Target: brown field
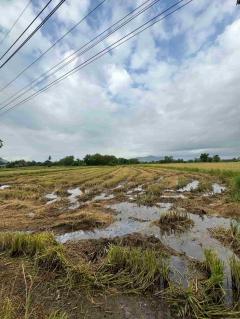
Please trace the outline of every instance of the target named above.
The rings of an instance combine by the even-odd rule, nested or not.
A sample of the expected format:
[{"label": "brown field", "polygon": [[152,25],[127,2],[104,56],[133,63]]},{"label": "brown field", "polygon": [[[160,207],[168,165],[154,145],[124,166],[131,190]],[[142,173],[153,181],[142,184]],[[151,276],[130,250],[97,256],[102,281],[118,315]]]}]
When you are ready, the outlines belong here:
[{"label": "brown field", "polygon": [[181,163],[163,164],[163,166],[168,168],[172,168],[174,167],[183,169],[186,168],[195,168],[202,170],[217,170],[239,172],[240,174],[240,162],[217,162],[215,163]]},{"label": "brown field", "polygon": [[[181,318],[224,318],[239,318],[240,313],[236,299],[232,297],[230,305],[225,304],[223,300],[230,290],[237,293],[238,287],[237,271],[233,272],[234,286],[226,286],[221,268],[227,266],[234,251],[237,259],[240,248],[240,227],[230,225],[231,221],[240,217],[239,191],[236,180],[237,173],[240,169],[240,163],[229,163],[197,164],[147,165],[104,167],[0,169],[0,279],[1,283],[0,318],[12,319],[19,318],[63,318],[176,318],[177,312]],[[223,241],[219,234],[219,229],[232,240]],[[222,299],[212,300],[214,294],[224,292]],[[221,170],[219,174],[207,174],[203,170]],[[186,303],[186,294],[193,297],[194,303]],[[233,171],[232,177],[221,173],[221,171]],[[188,171],[192,168],[200,168],[200,172]],[[212,253],[206,253],[204,249],[211,249]],[[234,249],[230,246],[234,239]]]}]

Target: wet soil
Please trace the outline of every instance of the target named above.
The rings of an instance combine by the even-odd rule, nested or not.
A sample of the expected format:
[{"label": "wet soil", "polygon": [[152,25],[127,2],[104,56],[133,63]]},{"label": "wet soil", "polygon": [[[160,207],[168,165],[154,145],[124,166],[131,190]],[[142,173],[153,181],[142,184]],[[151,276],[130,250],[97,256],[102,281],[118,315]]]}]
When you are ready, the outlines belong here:
[{"label": "wet soil", "polygon": [[[63,243],[72,259],[77,261],[83,258],[89,262],[98,263],[105,254],[110,244],[114,244],[131,247],[132,246],[153,249],[170,254],[171,279],[176,282],[180,281],[187,287],[192,272],[189,267],[192,262],[202,261],[204,257],[204,248],[214,248],[225,265],[225,279],[224,286],[229,292],[226,299],[231,300],[231,277],[227,259],[233,255],[232,250],[225,246],[218,240],[213,238],[209,229],[215,227],[229,227],[231,213],[240,214],[239,205],[235,203],[227,203],[225,195],[228,188],[212,181],[208,190],[200,190],[201,182],[194,178],[184,187],[178,188],[176,183],[177,179],[174,174],[168,178],[171,182],[170,187],[164,189],[159,195],[155,196],[152,206],[140,205],[136,203],[138,197],[147,194],[147,183],[135,185],[127,189],[125,183],[121,183],[111,189],[105,189],[89,195],[88,190],[82,191],[80,187],[69,188],[65,191],[64,199],[53,192],[46,195],[44,205],[47,213],[43,220],[48,221],[49,229],[53,229],[59,242]],[[117,296],[99,297],[92,303],[84,297],[80,300],[71,294],[65,297],[71,309],[76,309],[89,318],[170,318],[169,312],[163,302],[149,296],[127,296],[121,295]],[[176,231],[172,228],[165,230],[155,225],[161,215],[172,209],[178,212],[185,211],[195,225],[183,232]],[[112,216],[111,222],[101,223],[101,216],[94,220],[88,219],[82,215],[82,211],[87,208],[90,212],[96,208]],[[36,230],[43,229],[37,223],[37,215],[28,215],[33,224],[37,224]],[[69,318],[79,318],[75,310]],[[164,179],[160,177],[157,181],[161,183]]]}]

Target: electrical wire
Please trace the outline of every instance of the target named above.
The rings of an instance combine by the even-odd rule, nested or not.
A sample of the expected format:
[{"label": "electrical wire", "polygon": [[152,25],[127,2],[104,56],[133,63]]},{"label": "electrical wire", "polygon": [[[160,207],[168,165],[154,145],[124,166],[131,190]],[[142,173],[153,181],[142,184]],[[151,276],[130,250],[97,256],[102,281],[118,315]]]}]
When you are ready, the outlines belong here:
[{"label": "electrical wire", "polygon": [[49,0],[47,3],[41,10],[37,15],[23,31],[18,37],[12,44],[3,54],[0,58],[1,61],[4,56],[5,58],[5,56],[12,48],[21,38],[27,31],[37,19],[48,6],[53,0]]},{"label": "electrical wire", "polygon": [[[92,39],[77,50],[73,52],[73,53],[66,57],[54,66],[34,80],[18,91],[12,96],[3,101],[0,105],[5,105],[0,108],[1,110],[6,107],[10,104],[24,95],[32,89],[33,85],[39,84],[43,81],[50,77],[80,56],[82,55],[107,38],[115,32],[137,17],[161,0],[155,0],[147,6],[142,9],[134,15],[132,17],[131,15],[140,8],[151,0],[147,0],[142,4],[120,19],[104,31]],[[110,31],[94,44],[82,51],[81,50],[105,33],[108,31]],[[111,29],[115,26],[120,22],[127,18],[129,15],[130,17],[128,19],[114,29]],[[57,69],[53,72],[50,72],[55,69]],[[179,2],[184,1],[182,0]]]},{"label": "electrical wire", "polygon": [[0,67],[0,69],[9,62],[20,49],[26,44],[39,29],[46,23],[49,19],[61,6],[66,0],[61,0],[51,11],[43,20],[30,34],[20,45],[4,62]]},{"label": "electrical wire", "polygon": [[101,6],[107,0],[104,0],[101,2],[94,8],[89,12],[81,19],[71,28],[63,35],[57,40],[45,51],[37,58],[30,64],[25,68],[14,78],[10,81],[3,87],[0,90],[1,93],[3,91],[8,87],[14,82],[31,67],[36,63],[52,49],[62,40],[75,29],[91,14]]},{"label": "electrical wire", "polygon": [[25,6],[17,18],[12,25],[10,29],[6,33],[0,42],[0,45],[2,45],[2,44],[10,34],[16,25],[27,9],[31,3],[32,0],[30,0]]},{"label": "electrical wire", "polygon": [[71,75],[77,72],[81,69],[92,63],[96,60],[100,58],[104,55],[118,47],[149,28],[181,9],[189,4],[195,0],[190,0],[164,16],[158,20],[157,18],[168,11],[174,6],[178,5],[182,0],[170,7],[154,17],[135,29],[120,39],[116,41],[112,44],[99,52],[87,60],[66,73],[57,79],[53,81],[44,87],[23,100],[14,105],[0,114],[0,116],[8,112],[19,105],[29,101],[34,97],[44,92],[53,86],[57,84],[65,79]]}]

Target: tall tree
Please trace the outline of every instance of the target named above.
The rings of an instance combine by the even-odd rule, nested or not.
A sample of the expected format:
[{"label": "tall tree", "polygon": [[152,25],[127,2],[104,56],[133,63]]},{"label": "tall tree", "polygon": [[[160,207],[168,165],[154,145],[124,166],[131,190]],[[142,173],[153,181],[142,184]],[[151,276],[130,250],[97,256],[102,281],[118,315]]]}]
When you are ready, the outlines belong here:
[{"label": "tall tree", "polygon": [[219,155],[214,155],[212,159],[214,163],[215,162],[220,162],[221,159]]},{"label": "tall tree", "polygon": [[209,154],[207,153],[202,153],[200,156],[200,161],[203,162],[208,162],[209,160]]}]

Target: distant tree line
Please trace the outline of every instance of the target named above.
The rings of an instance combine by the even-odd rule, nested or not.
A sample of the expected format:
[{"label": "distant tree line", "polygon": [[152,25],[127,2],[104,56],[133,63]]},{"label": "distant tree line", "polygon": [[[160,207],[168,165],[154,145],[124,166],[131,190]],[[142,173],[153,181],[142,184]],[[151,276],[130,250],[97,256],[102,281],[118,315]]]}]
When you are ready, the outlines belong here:
[{"label": "distant tree line", "polygon": [[50,155],[47,160],[43,162],[30,161],[20,160],[9,162],[6,166],[6,167],[11,168],[17,167],[46,166],[50,167],[51,166],[85,166],[108,165],[120,165],[139,164],[139,163],[138,159],[132,158],[133,159],[118,158],[113,155],[102,155],[97,153],[97,154],[90,155],[90,154],[86,155],[83,160],[78,159],[71,155],[72,156],[67,156],[57,161],[52,161],[52,157]]},{"label": "distant tree line", "polygon": [[219,155],[215,155],[211,156],[207,153],[202,153],[199,158],[192,159],[188,160],[180,159],[182,158],[176,159],[174,159],[173,156],[166,156],[162,159],[158,161],[150,162],[153,163],[181,163],[206,162],[225,162],[240,161],[240,157],[236,158],[228,159],[221,159]]},{"label": "distant tree line", "polygon": [[[5,167],[12,168],[16,167],[47,166],[49,167],[54,166],[86,166],[109,165],[123,165],[140,164],[139,160],[135,158],[130,159],[122,158],[118,158],[113,155],[102,155],[97,153],[92,155],[88,154],[81,160],[72,156],[67,156],[57,161],[52,161],[52,157],[50,155],[47,160],[43,162],[31,161],[20,160],[9,162]],[[240,161],[240,157],[238,158],[234,158],[226,160],[227,159],[221,159],[219,155],[210,156],[208,153],[202,153],[199,158],[197,158],[190,160],[185,160],[180,158],[175,160],[172,156],[166,156],[162,159],[157,161],[149,162],[153,164],[166,163],[181,163],[204,162],[217,162]]]}]

